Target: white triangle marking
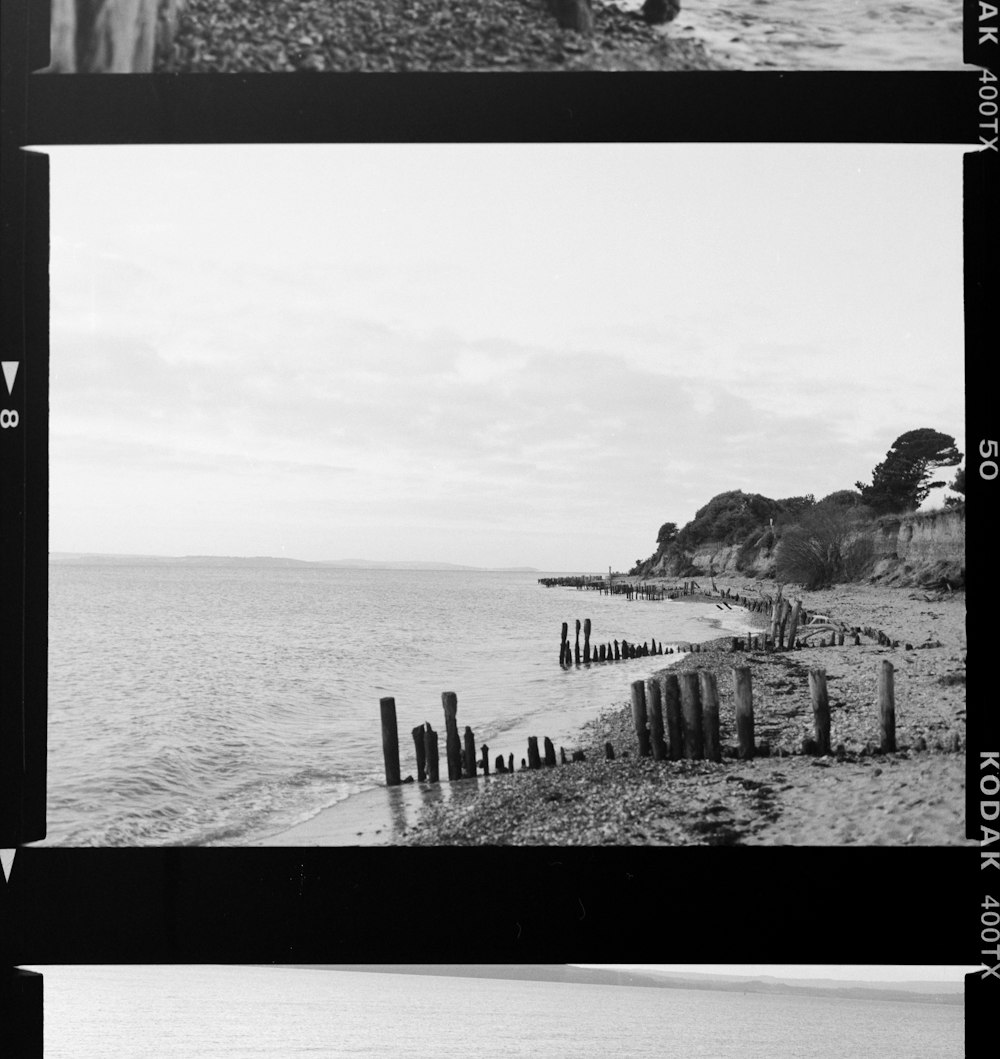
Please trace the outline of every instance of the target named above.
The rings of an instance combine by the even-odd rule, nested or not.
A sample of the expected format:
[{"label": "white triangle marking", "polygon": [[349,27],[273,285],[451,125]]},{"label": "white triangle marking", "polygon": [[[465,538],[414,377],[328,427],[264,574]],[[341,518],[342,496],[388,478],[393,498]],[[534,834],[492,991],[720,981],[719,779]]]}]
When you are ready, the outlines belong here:
[{"label": "white triangle marking", "polygon": [[1,361],[3,374],[5,379],[9,395],[12,394],[12,390],[19,365],[19,362]]},{"label": "white triangle marking", "polygon": [[15,849],[4,849],[0,851],[0,863],[2,867],[5,880],[9,882],[10,875],[14,858],[16,851]]}]

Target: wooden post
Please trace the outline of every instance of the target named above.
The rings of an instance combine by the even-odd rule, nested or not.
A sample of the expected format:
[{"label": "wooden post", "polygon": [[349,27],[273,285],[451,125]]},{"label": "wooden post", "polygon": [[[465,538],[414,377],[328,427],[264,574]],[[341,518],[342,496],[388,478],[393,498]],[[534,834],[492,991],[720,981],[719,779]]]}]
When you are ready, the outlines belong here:
[{"label": "wooden post", "polygon": [[780,597],[774,601],[772,607],[770,625],[770,638],[776,650],[780,646],[777,639],[779,622],[779,615],[781,607]]},{"label": "wooden post", "polygon": [[591,621],[589,618],[584,620],[584,635],[585,639],[584,646],[584,661],[589,664],[590,660],[590,645]]},{"label": "wooden post", "polygon": [[680,674],[680,682],[684,757],[690,760],[701,760],[704,756],[703,721],[698,671],[688,671]]},{"label": "wooden post", "polygon": [[541,759],[538,747],[538,740],[536,736],[532,736],[528,738],[528,764],[530,769],[537,769],[541,767]]},{"label": "wooden post", "polygon": [[830,719],[829,704],[826,681],[826,669],[819,667],[809,669],[809,681],[814,717],[815,740],[817,747],[817,753],[822,757],[830,754]]},{"label": "wooden post", "polygon": [[614,660],[617,661],[621,659],[619,644],[618,640],[613,640],[614,652]]},{"label": "wooden post", "polygon": [[751,760],[755,753],[754,715],[753,710],[751,669],[745,666],[733,668],[735,703],[735,718],[740,760]]},{"label": "wooden post", "polygon": [[461,743],[458,732],[457,721],[457,695],[453,692],[443,692],[442,698],[446,727],[446,754],[449,780],[456,780],[461,778]]},{"label": "wooden post", "polygon": [[380,698],[380,706],[383,752],[386,780],[387,785],[399,785],[401,781],[400,772],[398,737],[395,700],[391,697]]},{"label": "wooden post", "polygon": [[603,643],[601,643],[598,650],[599,662],[606,662],[606,645]]},{"label": "wooden post", "polygon": [[439,782],[438,735],[428,722],[425,727],[424,737],[427,768],[427,778],[429,782],[435,783]]},{"label": "wooden post", "polygon": [[664,730],[661,701],[661,693],[658,681],[654,678],[649,678],[646,683],[646,693],[647,709],[651,746],[653,759],[659,761],[666,760],[667,750],[664,738]]},{"label": "wooden post", "polygon": [[722,762],[720,739],[719,702],[716,676],[713,672],[702,669],[699,673],[703,712],[703,731],[705,758],[714,762]]},{"label": "wooden post", "polygon": [[644,682],[636,679],[631,685],[631,704],[633,721],[638,741],[640,757],[650,756],[651,751],[647,720],[646,704]]},{"label": "wooden post", "polygon": [[417,777],[420,782],[425,781],[426,777],[426,756],[424,736],[424,725],[419,725],[412,730],[412,736],[414,741],[417,764]]},{"label": "wooden post", "polygon": [[897,749],[895,733],[894,666],[889,660],[881,660],[878,676],[878,694],[880,714],[880,725],[881,741],[880,748],[883,753],[893,752]]},{"label": "wooden post", "polygon": [[801,615],[801,599],[797,599],[794,604],[788,624],[786,644],[790,650],[794,645],[796,633],[799,623]]},{"label": "wooden post", "polygon": [[465,778],[474,778],[476,774],[475,740],[470,726],[466,726],[464,730],[464,750],[463,761]]},{"label": "wooden post", "polygon": [[605,742],[605,756],[606,760],[615,760],[615,755],[614,750],[612,744],[609,742]]},{"label": "wooden post", "polygon": [[669,760],[679,760],[683,755],[683,729],[681,703],[681,692],[677,674],[668,672],[663,679],[663,708],[665,718]]},{"label": "wooden post", "polygon": [[481,765],[484,776],[488,776],[490,773],[489,758],[488,756],[489,750],[488,746],[484,744],[481,749]]},{"label": "wooden post", "polygon": [[547,767],[552,767],[556,765],[556,755],[554,746],[550,738],[546,736],[543,741],[544,751],[544,762]]},{"label": "wooden post", "polygon": [[578,618],[576,621],[575,658],[575,662],[578,666],[581,662],[580,634],[581,628],[581,623]]},{"label": "wooden post", "polygon": [[514,758],[513,753],[509,753],[508,758],[508,771],[512,773],[514,772]]},{"label": "wooden post", "polygon": [[53,0],[50,72],[73,73],[151,73],[157,53],[168,55],[178,23],[181,5],[177,0]]},{"label": "wooden post", "polygon": [[785,633],[791,609],[791,605],[787,599],[781,601],[779,611],[779,622],[776,639],[776,649],[781,650],[785,648],[786,644],[790,645],[790,642],[785,640]]},{"label": "wooden post", "polygon": [[568,623],[563,622],[561,628],[560,661],[560,665],[569,664],[568,651],[569,653],[568,636]]}]

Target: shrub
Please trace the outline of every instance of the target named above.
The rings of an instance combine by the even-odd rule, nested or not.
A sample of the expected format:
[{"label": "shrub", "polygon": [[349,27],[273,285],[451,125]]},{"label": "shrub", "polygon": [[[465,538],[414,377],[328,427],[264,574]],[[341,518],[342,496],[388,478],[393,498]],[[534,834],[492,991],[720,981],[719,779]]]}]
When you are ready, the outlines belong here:
[{"label": "shrub", "polygon": [[866,532],[867,522],[849,509],[833,505],[813,508],[797,526],[789,527],[783,535],[776,554],[776,575],[779,580],[797,582],[808,590],[864,576],[874,557],[874,539],[870,532]]}]

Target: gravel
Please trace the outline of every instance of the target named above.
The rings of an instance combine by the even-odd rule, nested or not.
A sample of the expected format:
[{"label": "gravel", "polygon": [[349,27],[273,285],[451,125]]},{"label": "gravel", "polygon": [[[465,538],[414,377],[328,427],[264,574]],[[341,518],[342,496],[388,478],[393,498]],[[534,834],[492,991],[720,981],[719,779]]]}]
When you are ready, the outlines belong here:
[{"label": "gravel", "polygon": [[158,66],[162,72],[265,72],[324,71],[397,72],[418,71],[661,70],[723,69],[697,42],[671,40],[668,34],[647,25],[637,13],[621,11],[612,4],[595,7],[595,31],[591,38],[560,28],[541,0],[247,0],[188,0],[181,18],[171,55]]}]

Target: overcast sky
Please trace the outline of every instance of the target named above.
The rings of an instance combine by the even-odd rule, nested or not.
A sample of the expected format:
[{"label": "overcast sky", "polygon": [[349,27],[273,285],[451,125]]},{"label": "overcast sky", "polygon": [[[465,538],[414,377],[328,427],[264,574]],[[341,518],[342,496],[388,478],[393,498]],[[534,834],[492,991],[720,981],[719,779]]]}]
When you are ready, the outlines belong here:
[{"label": "overcast sky", "polygon": [[931,426],[964,440],[960,147],[909,145],[360,145],[281,147],[52,147],[51,530],[52,551],[419,560],[550,569],[623,569],[652,552],[661,522],[685,523],[713,494],[736,488],[777,498],[853,487],[905,430]]}]

